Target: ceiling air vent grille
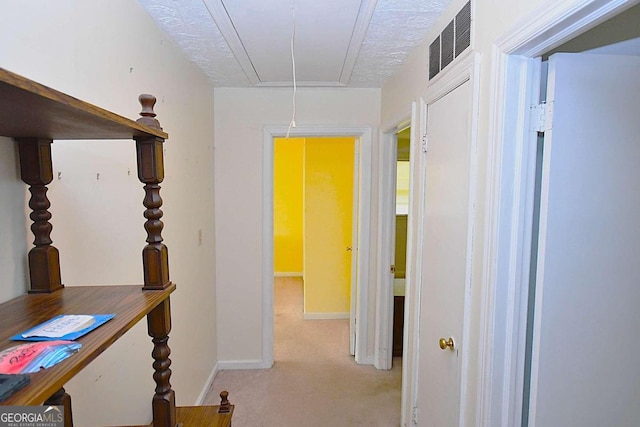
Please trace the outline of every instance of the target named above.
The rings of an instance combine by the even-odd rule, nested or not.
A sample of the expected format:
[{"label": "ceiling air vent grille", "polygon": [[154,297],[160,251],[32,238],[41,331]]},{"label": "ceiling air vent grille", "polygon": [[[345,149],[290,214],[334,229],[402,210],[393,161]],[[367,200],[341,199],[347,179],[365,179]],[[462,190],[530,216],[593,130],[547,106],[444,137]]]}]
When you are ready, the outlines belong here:
[{"label": "ceiling air vent grille", "polygon": [[455,49],[455,55],[456,57],[461,54],[464,50],[470,46],[471,32],[471,5],[469,1],[455,17],[456,32]]},{"label": "ceiling air vent grille", "polygon": [[451,21],[445,28],[442,32],[440,37],[441,39],[441,69],[443,69],[453,61],[454,57],[454,21]]},{"label": "ceiling air vent grille", "polygon": [[454,19],[447,25],[441,33],[431,44],[429,50],[429,77],[430,81],[434,77],[470,46],[471,36],[471,0],[465,4],[465,5],[456,15]]},{"label": "ceiling air vent grille", "polygon": [[433,78],[440,70],[440,35],[433,41],[430,46],[429,61],[429,79]]}]

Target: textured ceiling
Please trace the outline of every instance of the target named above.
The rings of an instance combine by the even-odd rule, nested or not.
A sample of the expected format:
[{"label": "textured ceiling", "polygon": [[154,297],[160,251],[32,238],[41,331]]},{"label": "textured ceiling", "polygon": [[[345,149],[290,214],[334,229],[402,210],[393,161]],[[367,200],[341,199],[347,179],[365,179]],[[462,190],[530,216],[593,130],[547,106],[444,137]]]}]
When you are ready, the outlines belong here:
[{"label": "textured ceiling", "polygon": [[[294,0],[260,0],[262,5],[274,5],[258,10],[260,20],[256,21],[251,6],[257,0],[146,0],[137,0],[160,27],[211,80],[217,87],[240,87],[282,85],[291,85],[293,77],[283,78],[282,70],[269,69],[269,63],[280,62],[289,70],[291,66],[290,50],[283,51],[284,37],[290,39],[292,24],[291,7],[296,11],[296,76],[315,76],[311,81],[298,80],[300,86],[381,87],[384,81],[395,73],[409,54],[424,37],[451,0],[345,0],[345,14],[338,19],[335,8],[324,7],[322,1]],[[313,54],[303,43],[310,41],[315,37],[319,40],[330,40],[323,46],[314,46]],[[340,63],[341,73],[331,68],[329,58],[344,58]],[[344,27],[332,29],[331,36],[327,36],[327,25],[337,23]],[[279,31],[268,31],[268,25],[279,26]],[[310,13],[306,5],[313,5],[314,10]],[[316,49],[324,49],[325,54],[318,54]],[[277,76],[272,79],[264,79],[260,76]],[[347,13],[346,4],[349,3],[351,13]],[[326,76],[320,75],[325,68]]]}]

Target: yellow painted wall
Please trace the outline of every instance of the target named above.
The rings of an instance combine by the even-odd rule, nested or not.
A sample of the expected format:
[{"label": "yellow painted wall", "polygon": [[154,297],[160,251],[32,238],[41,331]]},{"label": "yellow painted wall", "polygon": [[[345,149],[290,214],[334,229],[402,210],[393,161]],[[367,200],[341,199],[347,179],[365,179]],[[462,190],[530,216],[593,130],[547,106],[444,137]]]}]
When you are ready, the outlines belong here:
[{"label": "yellow painted wall", "polygon": [[[405,278],[406,272],[407,227],[409,204],[409,194],[410,174],[409,161],[397,161],[396,194],[396,224],[395,247],[395,269],[394,278]],[[398,157],[400,157],[400,147],[398,150]]]},{"label": "yellow painted wall", "polygon": [[274,273],[292,273],[301,274],[303,270],[303,176],[304,138],[275,138],[274,143]]},{"label": "yellow painted wall", "polygon": [[407,236],[407,223],[408,217],[405,213],[401,215],[396,215],[396,219],[395,230],[396,234],[395,245],[395,252],[394,263],[395,267],[394,278],[406,278],[406,258]]},{"label": "yellow painted wall", "polygon": [[396,187],[396,214],[407,214],[409,206],[410,174],[409,161],[398,161],[397,164]]},{"label": "yellow painted wall", "polygon": [[351,253],[346,249],[352,245],[354,152],[355,142],[353,137],[346,138],[307,138],[305,144],[305,156],[304,223],[305,232],[304,247],[304,314],[349,313],[350,309]]}]

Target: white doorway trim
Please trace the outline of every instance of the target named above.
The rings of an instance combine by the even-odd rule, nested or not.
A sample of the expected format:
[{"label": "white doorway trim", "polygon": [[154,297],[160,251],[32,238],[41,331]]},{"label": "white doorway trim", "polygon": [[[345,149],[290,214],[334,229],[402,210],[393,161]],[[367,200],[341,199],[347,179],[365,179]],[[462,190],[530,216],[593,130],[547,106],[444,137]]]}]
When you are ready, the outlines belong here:
[{"label": "white doorway trim", "polygon": [[[369,291],[368,287],[370,267],[370,245],[371,203],[372,131],[370,127],[321,127],[299,126],[291,129],[289,135],[293,137],[312,137],[355,136],[359,147],[358,166],[359,164],[358,217],[357,227],[358,245],[353,250],[357,251],[356,280],[356,295],[351,296],[356,299],[356,329],[355,360],[361,364],[373,364],[373,358],[368,356],[367,351],[368,345]],[[262,355],[264,368],[272,366],[274,358],[274,303],[273,299],[274,285],[273,208],[274,186],[274,138],[286,137],[288,129],[286,126],[265,126],[263,132],[263,199],[262,203],[263,231],[262,241],[263,257],[262,282],[263,302],[262,306],[263,312],[262,327],[263,335]]]},{"label": "white doorway trim", "polygon": [[[358,305],[357,297],[358,289],[357,285],[358,281],[358,273],[357,269],[352,267],[358,263],[358,230],[356,229],[352,236],[351,251],[351,278],[350,297],[349,320],[349,354],[355,357],[356,351],[356,340],[357,336],[356,325],[356,314]],[[353,191],[352,224],[357,227],[359,216],[360,166],[360,140],[355,141],[353,180]]]},{"label": "white doorway trim", "polygon": [[[397,133],[411,126],[414,118],[410,111],[386,127],[381,136],[382,144],[380,148],[379,170],[380,174],[378,202],[380,215],[380,220],[378,228],[378,262],[376,310],[374,366],[378,369],[392,369],[393,340],[393,325],[394,297],[393,292],[394,276],[389,267],[394,264],[395,246],[395,210],[397,158]],[[413,136],[411,136],[409,147],[413,147]],[[406,255],[409,261],[410,253]],[[411,109],[415,109],[414,102]]]},{"label": "white doorway trim", "polygon": [[[381,180],[379,198],[381,202],[381,217],[379,231],[381,252],[378,260],[389,260],[394,248],[390,241],[389,236],[395,224],[394,218],[395,214],[388,205],[395,196],[395,187],[392,195],[389,189],[391,176],[386,172],[397,170],[391,163],[395,156],[389,151],[397,140],[397,132],[411,126],[409,167],[411,177],[409,183],[409,206],[408,210],[406,268],[405,275],[405,306],[403,335],[401,425],[408,425],[412,406],[411,397],[416,386],[415,376],[411,376],[412,368],[417,362],[417,353],[410,350],[417,348],[416,335],[412,333],[413,329],[417,324],[417,313],[409,310],[416,295],[414,283],[419,283],[419,278],[414,277],[414,260],[417,256],[418,247],[416,239],[418,234],[410,232],[414,227],[416,218],[421,218],[422,211],[415,211],[419,208],[416,190],[421,174],[416,168],[421,161],[420,150],[418,146],[419,134],[416,102],[411,102],[411,111],[398,117],[383,128],[382,142],[380,160]],[[376,346],[377,352],[385,353],[388,363],[388,367],[391,368],[393,345],[391,332],[384,339],[377,331],[376,336],[377,342],[382,344]],[[378,292],[382,299],[390,293],[379,290],[394,286],[391,282],[385,282],[387,268],[379,272],[380,283]],[[385,305],[389,311],[389,317],[387,322],[391,322],[393,310],[393,296],[391,295],[388,302],[391,306]],[[416,221],[419,226],[422,221]]]},{"label": "white doorway trim", "polygon": [[525,18],[509,32],[494,43],[493,52],[490,112],[490,126],[487,165],[487,206],[485,230],[483,293],[480,317],[480,367],[477,426],[512,426],[521,424],[525,352],[527,297],[530,261],[535,166],[536,132],[529,129],[530,106],[538,102],[540,86],[539,62],[536,58],[594,26],[636,4],[639,0],[575,0],[549,3]]}]

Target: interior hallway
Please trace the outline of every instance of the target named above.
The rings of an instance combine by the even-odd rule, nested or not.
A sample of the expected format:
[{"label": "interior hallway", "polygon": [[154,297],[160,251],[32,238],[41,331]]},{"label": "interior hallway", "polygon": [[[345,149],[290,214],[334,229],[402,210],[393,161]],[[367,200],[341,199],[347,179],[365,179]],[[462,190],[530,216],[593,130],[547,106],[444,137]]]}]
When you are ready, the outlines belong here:
[{"label": "interior hallway", "polygon": [[218,373],[205,400],[205,404],[218,404],[220,391],[229,390],[231,403],[236,405],[233,420],[233,427],[335,427],[362,426],[396,427],[400,425],[401,387],[401,358],[394,358],[394,368],[388,371],[377,370],[372,366],[357,365],[349,352],[349,320],[302,320],[302,278],[275,278],[275,331],[274,366],[267,370],[246,370],[222,371]]}]

